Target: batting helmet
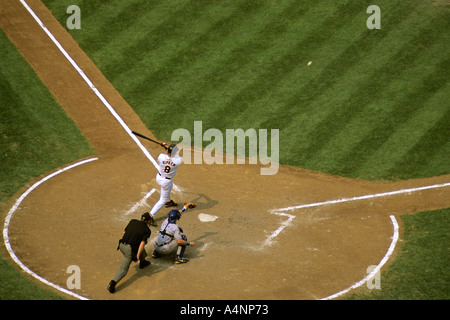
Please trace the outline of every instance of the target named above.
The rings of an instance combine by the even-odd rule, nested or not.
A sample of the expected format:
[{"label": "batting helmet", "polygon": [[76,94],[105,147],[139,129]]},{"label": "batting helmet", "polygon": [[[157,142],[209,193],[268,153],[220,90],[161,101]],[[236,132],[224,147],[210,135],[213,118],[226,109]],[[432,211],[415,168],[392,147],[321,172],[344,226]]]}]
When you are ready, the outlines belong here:
[{"label": "batting helmet", "polygon": [[175,144],[171,144],[170,146],[169,144],[168,151],[168,152],[170,155],[175,154],[178,152],[178,148]]}]

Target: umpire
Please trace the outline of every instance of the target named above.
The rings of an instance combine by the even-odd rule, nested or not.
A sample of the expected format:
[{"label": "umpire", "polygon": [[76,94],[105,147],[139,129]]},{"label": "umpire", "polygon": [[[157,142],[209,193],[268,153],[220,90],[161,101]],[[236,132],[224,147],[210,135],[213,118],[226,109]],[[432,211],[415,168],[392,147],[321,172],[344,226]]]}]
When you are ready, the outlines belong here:
[{"label": "umpire", "polygon": [[124,231],[123,236],[119,243],[117,250],[120,250],[123,255],[123,258],[119,269],[108,285],[107,289],[110,293],[114,293],[116,285],[121,279],[125,277],[129,269],[129,267],[132,261],[137,262],[139,259],[139,268],[143,268],[151,264],[149,261],[145,260],[146,255],[145,246],[151,234],[149,226],[152,220],[150,214],[147,212],[141,216],[141,220],[133,219],[129,222]]}]

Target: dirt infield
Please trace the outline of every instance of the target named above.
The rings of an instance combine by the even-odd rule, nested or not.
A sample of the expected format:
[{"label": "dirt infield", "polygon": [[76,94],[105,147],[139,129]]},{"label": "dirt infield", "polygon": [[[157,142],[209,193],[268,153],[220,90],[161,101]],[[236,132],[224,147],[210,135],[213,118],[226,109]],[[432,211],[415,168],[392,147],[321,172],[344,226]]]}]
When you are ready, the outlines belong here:
[{"label": "dirt infield", "polygon": [[[135,143],[26,10],[19,1],[6,1],[0,8],[0,25],[90,142],[98,159],[60,174],[42,184],[28,195],[14,214],[9,227],[10,244],[19,259],[38,275],[61,287],[66,288],[68,265],[78,265],[81,270],[81,288],[72,291],[90,299],[321,299],[345,289],[367,276],[367,266],[377,265],[385,255],[392,241],[393,226],[389,216],[450,207],[450,191],[448,187],[320,206],[289,211],[291,218],[274,214],[271,210],[300,205],[449,182],[450,175],[426,179],[386,183],[376,183],[349,179],[283,166],[275,176],[261,176],[258,165],[182,165],[174,182],[181,189],[172,196],[176,202],[197,201],[200,207],[185,214],[180,222],[189,239],[197,242],[196,246],[187,248],[186,255],[192,260],[187,264],[174,266],[172,257],[151,260],[152,266],[140,271],[134,264],[113,296],[105,288],[119,267],[122,255],[114,249],[129,219],[138,217],[155,203],[159,196],[159,187],[155,181],[156,170]],[[28,0],[29,5],[129,127],[148,136],[153,136],[133,111],[40,1]],[[152,143],[143,143],[155,159],[161,150]],[[198,218],[201,213],[217,216],[215,221],[203,222]],[[136,206],[153,188],[157,189],[145,202],[143,207]],[[157,222],[161,224],[168,210],[162,209],[157,215]],[[152,227],[152,240],[158,232]],[[147,247],[147,253],[152,251],[151,242]],[[264,242],[273,235],[271,244]]]}]

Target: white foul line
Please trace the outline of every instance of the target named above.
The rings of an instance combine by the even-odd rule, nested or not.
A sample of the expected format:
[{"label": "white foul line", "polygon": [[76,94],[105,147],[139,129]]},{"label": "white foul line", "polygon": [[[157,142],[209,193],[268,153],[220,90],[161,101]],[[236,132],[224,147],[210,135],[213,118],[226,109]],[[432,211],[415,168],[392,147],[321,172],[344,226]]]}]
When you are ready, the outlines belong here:
[{"label": "white foul line", "polygon": [[300,205],[270,210],[273,212],[283,212],[306,208],[322,206],[332,204],[363,200],[389,196],[394,195],[410,193],[420,191],[431,189],[441,188],[450,186],[450,181],[449,183],[445,183],[432,185],[413,188],[403,189],[387,192],[368,195],[352,197],[353,198],[345,198],[334,200],[320,202]]},{"label": "white foul line", "polygon": [[[96,95],[115,118],[131,138],[135,142],[145,155],[153,164],[158,172],[158,166],[155,160],[148,151],[141,143],[131,130],[113,108],[82,70],[43,23],[40,19],[24,0],[20,0],[21,3],[57,47]],[[5,245],[13,260],[24,270],[35,278],[56,289],[80,299],[86,299],[86,298],[63,288],[58,286],[39,276],[33,272],[19,260],[12,249],[9,241],[8,232],[11,217],[25,197],[33,190],[42,183],[60,173],[82,164],[99,159],[97,157],[92,159],[85,160],[57,171],[41,180],[35,184],[20,197],[8,214],[5,221],[5,226],[3,232]]]},{"label": "white foul line", "polygon": [[426,190],[439,188],[446,187],[450,186],[450,183],[444,183],[432,185],[413,188],[403,189],[387,192],[354,197],[348,198],[343,198],[339,199],[300,205],[270,210],[270,213],[275,214],[281,216],[287,216],[289,220],[282,222],[281,226],[271,234],[267,237],[263,244],[263,247],[272,244],[272,240],[282,232],[286,227],[290,226],[295,216],[289,214],[283,213],[290,211],[307,208],[324,206],[333,204],[364,200],[375,198],[385,197],[393,195],[403,194]]},{"label": "white foul line", "polygon": [[39,25],[53,42],[74,68],[106,107],[132,139],[139,147],[147,158],[151,161],[158,171],[158,165],[155,160],[148,151],[141,143],[131,130],[110,104],[93,84],[83,71],[71,57],[59,42],[47,28],[40,19],[24,0],[19,0],[23,5],[32,16]]},{"label": "white foul line", "polygon": [[[266,238],[263,246],[272,244],[272,240],[282,232],[285,228],[289,226],[295,217],[295,216],[283,212],[307,208],[323,206],[340,203],[384,197],[394,195],[403,194],[426,190],[446,187],[450,186],[450,183],[443,183],[441,184],[437,184],[413,188],[402,189],[388,192],[353,197],[307,204],[300,205],[271,210],[271,213],[282,216],[288,216],[288,220],[284,221],[279,228]],[[375,276],[375,275],[387,261],[392,254],[394,250],[399,237],[399,233],[398,231],[399,227],[395,218],[392,214],[390,218],[392,222],[394,230],[391,244],[386,254],[377,266],[363,279],[344,290],[319,300],[328,300],[336,298],[362,285]]]},{"label": "white foul line", "polygon": [[98,160],[98,158],[90,158],[73,164],[66,167],[58,170],[47,176],[43,178],[31,186],[26,192],[21,195],[10,210],[6,217],[4,225],[3,234],[5,246],[13,260],[27,273],[44,283],[50,286],[67,294],[75,297],[79,299],[86,300],[86,298],[70,291],[50,282],[32,271],[20,261],[20,260],[15,254],[11,246],[9,239],[9,227],[11,219],[14,213],[18,208],[24,199],[34,190],[43,183],[56,176],[64,172],[74,168],[92,161]]}]

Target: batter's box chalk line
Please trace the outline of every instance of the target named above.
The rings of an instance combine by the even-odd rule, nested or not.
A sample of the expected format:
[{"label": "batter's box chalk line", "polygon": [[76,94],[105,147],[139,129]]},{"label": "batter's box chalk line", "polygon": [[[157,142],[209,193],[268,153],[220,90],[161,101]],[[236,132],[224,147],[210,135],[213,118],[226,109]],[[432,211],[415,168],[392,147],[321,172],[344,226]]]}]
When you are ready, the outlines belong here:
[{"label": "batter's box chalk line", "polygon": [[146,193],[142,199],[134,204],[131,208],[124,212],[124,216],[127,216],[134,213],[139,209],[144,207],[148,207],[149,206],[147,202],[147,201],[157,190],[153,188],[148,192]]},{"label": "batter's box chalk line", "polygon": [[[123,215],[126,217],[134,213],[139,209],[145,207],[149,207],[149,205],[147,201],[154,193],[158,191],[157,189],[153,188],[151,190],[146,193],[142,199],[132,205],[129,209],[125,211]],[[174,191],[178,193],[183,193],[184,191],[182,188],[174,184],[173,187]]]},{"label": "batter's box chalk line", "polygon": [[286,228],[292,225],[292,223],[296,216],[294,215],[281,212],[269,212],[272,214],[277,215],[283,217],[287,217],[287,219],[282,222],[279,228],[272,232],[265,240],[260,248],[261,249],[262,249],[267,246],[269,246],[273,244],[273,240]]}]

